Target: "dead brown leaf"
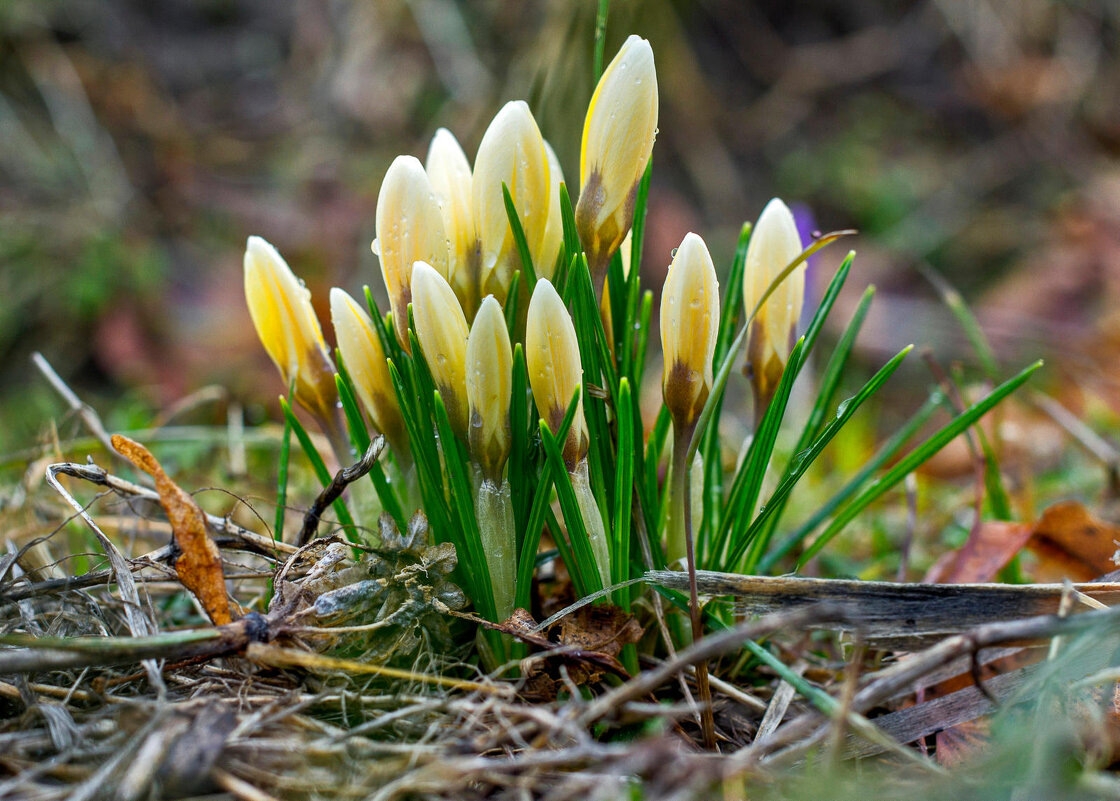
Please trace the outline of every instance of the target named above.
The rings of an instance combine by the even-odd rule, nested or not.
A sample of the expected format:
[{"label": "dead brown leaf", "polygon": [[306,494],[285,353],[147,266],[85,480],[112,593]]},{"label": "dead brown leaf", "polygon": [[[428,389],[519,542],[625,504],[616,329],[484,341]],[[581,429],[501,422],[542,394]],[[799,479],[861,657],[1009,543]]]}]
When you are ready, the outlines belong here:
[{"label": "dead brown leaf", "polygon": [[152,454],[140,444],[124,436],[114,435],[111,440],[114,448],[138,468],[151,476],[155,481],[161,504],[171,525],[175,545],[179,552],[173,563],[177,576],[185,588],[196,596],[212,622],[217,626],[232,622],[231,610],[226,590],[220,552],[208,533],[205,514],[191,496],[172,481]]},{"label": "dead brown leaf", "polygon": [[964,546],[943,556],[930,568],[923,580],[928,583],[975,583],[992,581],[998,573],[1018,553],[1031,537],[1033,530],[1029,524],[997,521],[987,521],[974,528]]},{"label": "dead brown leaf", "polygon": [[564,684],[558,670],[559,664],[564,664],[568,680],[578,686],[597,683],[605,673],[612,673],[626,680],[629,675],[618,659],[623,645],[640,641],[643,631],[635,618],[618,607],[607,605],[583,606],[549,628],[547,632],[535,632],[536,623],[528,611],[518,608],[504,623],[484,625],[518,638],[543,651],[528,660],[524,693],[527,697],[539,700],[553,700]]},{"label": "dead brown leaf", "polygon": [[1120,526],[1096,518],[1078,501],[1065,501],[1049,506],[1035,525],[1029,547],[1038,555],[1038,566],[1035,578],[1039,581],[1059,581],[1066,578],[1076,581],[1089,581],[1116,569],[1113,556],[1120,547]]}]

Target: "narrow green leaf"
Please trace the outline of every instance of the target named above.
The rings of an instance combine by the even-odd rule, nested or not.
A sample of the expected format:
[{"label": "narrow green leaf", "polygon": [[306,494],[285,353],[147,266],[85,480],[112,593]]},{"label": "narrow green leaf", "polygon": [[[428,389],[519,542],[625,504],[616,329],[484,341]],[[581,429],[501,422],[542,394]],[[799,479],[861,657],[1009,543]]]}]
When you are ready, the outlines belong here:
[{"label": "narrow green leaf", "polygon": [[843,509],[824,531],[806,550],[797,563],[799,568],[815,555],[864,509],[946,445],[1024,383],[1043,364],[1039,360],[996,388],[986,397],[963,412],[901,460],[884,475],[872,483]]},{"label": "narrow green leaf", "polygon": [[[291,426],[287,416],[285,416],[279,458],[277,482],[277,505],[274,523],[273,538],[278,541],[282,539],[285,520],[290,453]],[[287,401],[290,406],[294,393],[294,378],[289,386]]]},{"label": "narrow green leaf", "polygon": [[[875,290],[871,285],[865,292],[849,324],[834,349],[824,371],[820,377],[816,400],[793,452],[797,454],[805,450],[815,438],[819,436],[824,425],[826,416],[833,403],[856,339],[868,312]],[[765,535],[768,541],[779,522],[785,509],[785,501],[770,516],[767,531]],[[789,474],[795,467],[793,459],[785,467],[785,475]]]},{"label": "narrow green leaf", "polygon": [[450,506],[453,519],[459,526],[459,539],[463,544],[465,552],[459,554],[460,565],[471,578],[472,601],[481,614],[489,620],[497,622],[489,567],[482,548],[482,543],[473,503],[474,494],[470,478],[467,473],[469,458],[461,441],[453,432],[441,395],[438,390],[433,392],[433,406],[441,446],[444,451],[444,460],[450,491]]},{"label": "narrow green leaf", "polygon": [[744,573],[753,573],[768,543],[765,538],[758,536],[762,532],[769,517],[775,514],[800,479],[834,437],[869,397],[876,392],[897,369],[914,346],[908,346],[884,365],[860,390],[856,395],[840,404],[833,419],[828,423],[819,437],[805,450],[796,452],[791,460],[792,470],[784,477],[767,502],[764,509],[740,537],[735,538],[736,543],[724,566],[735,566],[749,547],[750,554],[744,567]]},{"label": "narrow green leaf", "polygon": [[[307,431],[295,416],[286,398],[281,397],[280,402],[283,413],[297,439],[308,458],[314,472],[322,485],[326,487],[331,481],[332,477],[322,458],[316,449]],[[356,528],[353,520],[343,500],[339,498],[332,504],[335,512],[347,536],[352,542],[356,542]]]},{"label": "narrow green leaf", "polygon": [[[352,445],[357,453],[364,454],[370,443],[370,438],[354,396],[354,391],[344,367],[341,354],[336,352],[338,367],[340,371],[335,377],[336,385],[347,422]],[[400,532],[407,531],[407,521],[395,492],[384,471],[380,461],[375,461],[370,471],[369,476],[384,510],[392,517]]]},{"label": "narrow green leaf", "polygon": [[503,181],[502,188],[504,203],[511,229],[518,251],[521,263],[521,271],[527,276],[530,286],[535,286],[537,279],[537,275],[535,271],[522,222],[507,185]]},{"label": "narrow green leaf", "polygon": [[517,331],[518,312],[521,277],[522,273],[519,269],[514,274],[511,280],[507,297],[504,309],[504,314],[508,332],[512,342],[516,341]]},{"label": "narrow green leaf", "polygon": [[787,555],[825,520],[851,498],[868,479],[881,467],[895,457],[901,449],[928,421],[939,407],[943,396],[936,391],[905,424],[894,432],[865,465],[831,498],[814,512],[810,518],[776,547],[768,551],[760,560],[757,571],[761,574],[767,574],[771,572],[779,560]]},{"label": "narrow green leaf", "polygon": [[[611,542],[613,548],[611,560],[613,583],[618,583],[629,579],[630,554],[631,502],[634,462],[634,432],[633,419],[635,411],[632,400],[628,379],[624,378],[620,380],[618,411],[618,452],[614,490],[614,521]],[[630,605],[630,588],[624,588],[616,592],[615,603],[627,611]]]}]

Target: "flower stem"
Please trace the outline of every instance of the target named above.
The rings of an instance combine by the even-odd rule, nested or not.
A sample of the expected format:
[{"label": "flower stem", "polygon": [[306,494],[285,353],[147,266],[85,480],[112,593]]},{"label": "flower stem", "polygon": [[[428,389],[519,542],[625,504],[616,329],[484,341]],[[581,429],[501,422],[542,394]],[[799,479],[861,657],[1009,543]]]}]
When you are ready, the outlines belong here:
[{"label": "flower stem", "polygon": [[[677,491],[671,499],[673,507],[672,516],[674,521],[679,519],[680,523],[673,527],[683,531],[690,595],[689,608],[693,643],[699,642],[703,635],[703,626],[698,596],[694,540],[692,531],[691,472],[688,468],[688,451],[696,426],[680,427],[674,421],[673,486]],[[701,724],[705,748],[709,750],[715,750],[714,714],[711,705],[711,695],[706,662],[702,661],[695,665],[697,687],[701,708]]]}]

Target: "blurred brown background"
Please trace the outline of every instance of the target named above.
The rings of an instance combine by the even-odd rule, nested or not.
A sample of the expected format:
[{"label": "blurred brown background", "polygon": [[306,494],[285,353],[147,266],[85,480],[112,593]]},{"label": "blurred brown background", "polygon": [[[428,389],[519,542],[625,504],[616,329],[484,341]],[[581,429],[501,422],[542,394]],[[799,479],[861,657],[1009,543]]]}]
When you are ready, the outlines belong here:
[{"label": "blurred brown background", "polygon": [[[381,283],[369,248],[378,183],[394,154],[423,156],[436,127],[451,127],[471,156],[491,115],[508,99],[527,98],[572,181],[578,174],[578,135],[591,88],[594,0],[380,0],[348,3],[325,0],[3,0],[0,4],[0,452],[30,444],[60,408],[27,359],[40,349],[78,390],[122,428],[210,382],[225,384],[249,404],[250,421],[262,419],[280,384],[259,347],[244,307],[240,261],[247,234],[271,239],[312,289],[326,320],[326,289]],[[1120,369],[1120,5],[1113,0],[1055,3],[1036,0],[936,0],[784,2],[614,0],[608,30],[607,58],[631,31],[653,41],[662,100],[644,273],[656,288],[672,248],[689,229],[704,233],[719,264],[726,265],[739,227],[776,194],[812,212],[815,228],[860,228],[854,292],[875,281],[882,292],[862,343],[871,357],[913,341],[964,355],[963,338],[917,267],[932,266],[967,293],[1007,363],[1050,354],[1052,382],[1075,375],[1104,400],[1113,400]]]}]

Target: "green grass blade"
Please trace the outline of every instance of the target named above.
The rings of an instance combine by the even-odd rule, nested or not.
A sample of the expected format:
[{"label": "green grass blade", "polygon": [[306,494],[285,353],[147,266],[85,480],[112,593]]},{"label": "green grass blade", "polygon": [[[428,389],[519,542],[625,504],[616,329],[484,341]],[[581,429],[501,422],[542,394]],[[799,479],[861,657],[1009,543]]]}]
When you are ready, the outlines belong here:
[{"label": "green grass blade", "polygon": [[997,358],[979,322],[957,289],[943,276],[933,268],[919,264],[918,271],[933,285],[945,304],[953,314],[977,356],[981,367],[989,379],[998,381],[1000,374]]},{"label": "green grass blade", "polygon": [[606,27],[610,3],[610,0],[599,0],[597,10],[594,37],[594,55],[593,68],[594,80],[597,85],[602,75],[606,33]]},{"label": "green grass blade", "polygon": [[[640,279],[645,227],[652,166],[652,158],[647,166],[639,185],[636,201],[631,233],[630,272],[625,281],[626,290],[621,318],[612,306],[612,314],[621,342],[621,349],[616,349],[620,373],[634,379],[634,362],[636,350],[636,334],[638,330],[641,299]],[[635,380],[632,386],[640,386]]]},{"label": "green grass blade", "polygon": [[503,181],[502,186],[503,197],[507,216],[517,248],[521,262],[521,271],[527,276],[530,286],[536,286],[537,276],[532,260],[526,237],[520,217],[507,185]]},{"label": "green grass blade", "polygon": [[968,408],[901,460],[884,475],[871,484],[844,508],[798,560],[798,569],[815,555],[868,505],[877,499],[974,423],[1025,382],[1043,364],[1039,360],[996,388],[986,397]]},{"label": "green grass blade", "polygon": [[386,357],[395,361],[398,365],[402,363],[403,351],[396,336],[395,327],[392,320],[391,313],[383,317],[376,303],[369,285],[364,285],[363,290],[370,316]]},{"label": "green grass blade", "polygon": [[521,547],[520,541],[526,535],[530,500],[533,496],[531,471],[529,466],[531,458],[529,428],[529,407],[532,402],[529,395],[527,372],[522,344],[517,342],[513,348],[511,401],[509,414],[511,445],[507,471],[515,517],[519,552]]},{"label": "green grass blade", "polygon": [[[613,584],[629,580],[631,512],[632,508],[631,500],[634,465],[634,409],[628,379],[624,378],[620,380],[618,412],[618,454],[614,490],[614,518],[610,541],[613,549],[611,559]],[[624,588],[616,592],[615,603],[624,609],[629,609],[630,589]]]},{"label": "green grass blade", "polygon": [[[523,541],[519,551],[515,604],[516,608],[529,609],[531,602],[531,593],[532,577],[537,564],[537,554],[551,498],[553,485],[551,471],[546,469],[537,484],[526,526]],[[557,533],[558,540],[563,538]]]},{"label": "green grass blade", "polygon": [[[273,534],[274,540],[282,542],[287,500],[287,491],[290,455],[291,425],[286,414],[285,416],[279,458],[277,481],[277,504]],[[294,378],[289,387],[287,402],[290,407],[294,392]]]},{"label": "green grass blade", "polygon": [[[875,290],[873,286],[866,290],[850,322],[834,349],[824,371],[821,376],[816,400],[793,452],[797,454],[805,450],[815,438],[819,436],[825,424],[828,411],[832,406],[856,339],[868,312]],[[784,501],[770,517],[767,539],[781,519],[785,506]],[[792,471],[794,464],[792,459],[786,467],[785,475]]]},{"label": "green grass blade", "polygon": [[[565,183],[560,183],[559,194],[565,255],[562,261],[566,272],[572,261],[583,251],[575,221],[573,205]],[[559,294],[564,295],[565,277],[558,272],[553,283]]]},{"label": "green grass blade", "polygon": [[580,597],[601,590],[602,583],[575,493],[558,443],[550,432],[546,423],[542,420],[540,426],[541,437],[546,457],[546,462],[550,469],[568,534],[568,543],[571,549],[573,558],[568,566]]},{"label": "green grass blade", "polygon": [[746,551],[751,550],[743,569],[744,573],[752,574],[768,543],[765,538],[758,535],[763,531],[767,521],[784,502],[800,479],[835,436],[867,399],[874,395],[897,369],[914,346],[908,346],[884,365],[860,390],[856,395],[838,405],[835,415],[815,441],[805,450],[796,452],[791,462],[793,469],[784,477],[767,502],[764,509],[750,525],[742,537],[737,538],[737,545],[724,565],[735,566]]},{"label": "green grass blade", "polygon": [[511,280],[504,309],[505,320],[511,341],[516,341],[518,316],[519,296],[522,272],[519,270],[514,272],[513,276]]},{"label": "green grass blade", "polygon": [[[336,374],[335,379],[341,403],[343,407],[352,444],[357,453],[364,454],[370,443],[370,438],[354,397],[352,386],[348,380],[348,374],[342,373],[344,369],[341,354],[337,354],[340,373]],[[407,522],[398,498],[384,471],[381,460],[374,462],[368,475],[384,510],[392,517],[400,532],[407,532]]]},{"label": "green grass blade", "polygon": [[433,407],[441,444],[444,450],[444,459],[450,492],[450,509],[453,521],[458,525],[457,541],[462,543],[463,551],[459,553],[459,565],[470,578],[472,601],[481,614],[489,620],[497,622],[491,578],[487,561],[484,554],[473,501],[474,494],[467,468],[469,458],[463,444],[453,431],[440,392],[433,391]]},{"label": "green grass blade", "polygon": [[867,480],[881,467],[896,456],[901,449],[928,421],[941,404],[942,395],[939,391],[934,393],[906,423],[892,434],[867,463],[831,498],[814,512],[812,516],[775,548],[768,551],[760,560],[757,570],[758,574],[769,574],[779,560],[787,555],[814,530],[852,497]]},{"label": "green grass blade", "polygon": [[777,437],[797,374],[797,370],[805,341],[802,337],[794,347],[775,393],[752,439],[746,455],[733,480],[722,517],[721,526],[716,532],[714,543],[700,551],[705,555],[703,566],[719,564],[725,548],[737,549],[739,543],[731,541],[732,528],[737,523],[754,519],[758,498],[773,452]]}]

